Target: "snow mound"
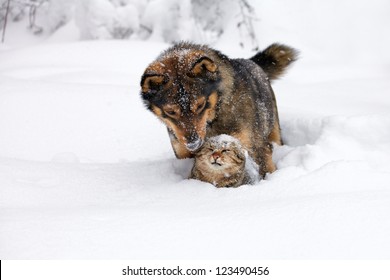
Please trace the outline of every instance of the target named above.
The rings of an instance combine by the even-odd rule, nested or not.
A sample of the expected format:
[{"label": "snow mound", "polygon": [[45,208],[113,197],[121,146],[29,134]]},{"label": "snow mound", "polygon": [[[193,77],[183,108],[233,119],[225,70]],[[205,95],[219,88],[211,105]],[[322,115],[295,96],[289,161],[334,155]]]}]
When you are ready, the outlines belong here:
[{"label": "snow mound", "polygon": [[[177,259],[212,258],[216,259],[265,258],[362,258],[367,259],[390,258],[390,151],[389,72],[378,73],[382,66],[366,67],[351,65],[349,70],[331,74],[309,79],[319,69],[309,64],[291,69],[291,75],[274,84],[285,145],[274,148],[274,157],[278,170],[257,184],[233,189],[217,189],[210,184],[188,179],[193,161],[175,159],[166,129],[143,105],[139,95],[139,80],[144,69],[167,45],[161,44],[110,41],[63,44],[50,44],[22,49],[0,49],[0,209],[0,257],[8,259],[86,258],[99,259],[151,259],[162,258]],[[322,65],[321,69],[340,68],[334,65]],[[341,69],[349,68],[344,63]]]},{"label": "snow mound", "polygon": [[289,122],[283,122],[282,126],[286,145],[277,149],[276,158],[278,158],[278,166],[281,168],[291,165],[299,165],[310,172],[328,164],[340,161],[346,161],[367,162],[373,167],[379,170],[388,170],[388,164],[390,157],[390,145],[387,139],[390,137],[390,116],[369,115],[371,116],[339,117],[340,116],[326,117],[319,120],[292,120]]}]

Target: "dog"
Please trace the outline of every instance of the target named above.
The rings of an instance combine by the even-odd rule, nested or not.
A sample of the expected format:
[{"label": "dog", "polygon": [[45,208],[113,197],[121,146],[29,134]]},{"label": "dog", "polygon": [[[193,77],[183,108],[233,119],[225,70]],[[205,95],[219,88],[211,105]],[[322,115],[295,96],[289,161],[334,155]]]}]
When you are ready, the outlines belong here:
[{"label": "dog", "polygon": [[207,46],[184,42],[180,42],[169,48],[159,55],[156,60],[147,67],[141,79],[141,97],[147,109],[151,111],[167,126],[168,132],[174,152],[177,158],[186,158],[193,157],[202,146],[206,138],[224,134],[230,135],[238,139],[259,166],[259,173],[263,178],[266,173],[272,173],[276,168],[272,160],[272,142],[282,146],[281,133],[276,101],[270,82],[280,77],[289,65],[297,59],[298,52],[293,48],[280,44],[273,44],[249,59],[231,59],[222,53]]}]

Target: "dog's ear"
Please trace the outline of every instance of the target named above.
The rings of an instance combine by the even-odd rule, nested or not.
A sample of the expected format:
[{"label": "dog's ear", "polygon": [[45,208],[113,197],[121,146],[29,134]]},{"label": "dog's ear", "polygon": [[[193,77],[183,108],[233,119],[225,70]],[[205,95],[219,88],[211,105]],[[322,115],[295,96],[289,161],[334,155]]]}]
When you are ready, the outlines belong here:
[{"label": "dog's ear", "polygon": [[144,74],[141,80],[141,83],[142,93],[146,94],[148,93],[152,93],[156,92],[161,89],[161,88],[167,81],[167,77],[163,75],[153,74]]},{"label": "dog's ear", "polygon": [[196,61],[193,65],[190,72],[191,76],[197,77],[195,76],[200,76],[204,75],[208,73],[212,73],[212,74],[216,72],[218,68],[217,66],[210,58],[206,57],[202,57]]}]

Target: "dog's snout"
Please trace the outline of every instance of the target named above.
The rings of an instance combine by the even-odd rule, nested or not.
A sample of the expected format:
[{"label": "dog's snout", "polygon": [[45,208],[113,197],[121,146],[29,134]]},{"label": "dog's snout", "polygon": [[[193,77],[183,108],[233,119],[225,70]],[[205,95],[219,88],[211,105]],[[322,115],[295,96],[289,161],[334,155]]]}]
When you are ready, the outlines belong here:
[{"label": "dog's snout", "polygon": [[192,134],[189,138],[187,143],[186,146],[188,150],[192,152],[197,150],[202,146],[203,142],[203,140],[196,134]]},{"label": "dog's snout", "polygon": [[190,142],[194,142],[198,140],[200,138],[198,134],[194,131],[193,131],[188,134],[187,135],[187,141]]}]

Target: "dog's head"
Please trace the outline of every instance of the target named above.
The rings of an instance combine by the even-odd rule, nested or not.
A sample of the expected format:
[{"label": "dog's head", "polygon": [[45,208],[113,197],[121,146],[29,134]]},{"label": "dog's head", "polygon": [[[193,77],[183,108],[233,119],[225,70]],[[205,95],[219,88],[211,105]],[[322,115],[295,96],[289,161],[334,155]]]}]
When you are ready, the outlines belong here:
[{"label": "dog's head", "polygon": [[218,67],[211,55],[205,51],[201,49],[183,45],[178,45],[166,51],[151,64],[147,68],[144,73],[141,80],[141,95],[147,107],[165,123],[173,137],[183,145],[191,152],[198,150],[203,144],[206,134],[207,124],[211,122],[215,117],[218,100],[218,94],[217,89],[220,78]]}]

